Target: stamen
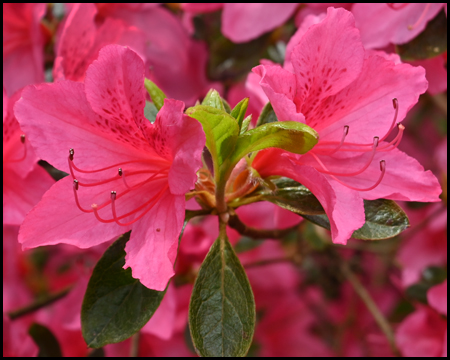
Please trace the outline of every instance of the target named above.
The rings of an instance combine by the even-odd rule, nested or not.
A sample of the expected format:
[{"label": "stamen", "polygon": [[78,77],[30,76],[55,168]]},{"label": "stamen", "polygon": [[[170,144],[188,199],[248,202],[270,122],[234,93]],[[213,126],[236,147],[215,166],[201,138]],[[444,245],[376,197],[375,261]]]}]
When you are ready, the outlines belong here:
[{"label": "stamen", "polygon": [[341,176],[350,177],[358,175],[365,171],[370,165],[371,164],[373,160],[379,143],[379,139],[378,137],[374,137],[373,142],[373,146],[371,155],[369,159],[365,165],[359,170],[352,173],[338,173],[330,171],[329,171],[317,155],[312,152],[309,153],[316,159],[316,160],[321,166],[324,170],[316,169],[317,171],[330,175]]},{"label": "stamen", "polygon": [[418,20],[412,25],[408,25],[408,30],[412,30],[420,24],[423,20],[428,12],[429,9],[431,5],[431,3],[427,3]]},{"label": "stamen", "polygon": [[74,157],[74,149],[72,148],[70,149],[69,150],[69,159],[72,161]]},{"label": "stamen", "polygon": [[382,147],[380,147],[379,151],[390,151],[398,147],[402,139],[403,133],[405,129],[405,127],[401,124],[399,122],[398,127],[399,132],[397,135],[389,144],[385,145]]},{"label": "stamen", "polygon": [[25,134],[21,134],[23,135],[20,135],[20,141],[24,146],[24,152],[22,156],[20,158],[16,159],[8,159],[4,162],[10,163],[19,162],[24,161],[27,155],[27,147],[25,143],[26,137],[25,139]]},{"label": "stamen", "polygon": [[[117,216],[115,206],[115,202],[118,197],[116,196],[116,192],[112,191],[110,196],[111,202],[110,200],[113,215],[113,219],[104,219],[99,216],[98,211],[100,208],[96,204],[92,204],[92,208],[95,215],[97,219],[103,223],[110,223],[115,222],[119,225],[123,226],[127,226],[132,224],[140,219],[149,211],[150,211],[168,188],[168,184],[164,188],[149,200],[134,210],[127,213],[118,217]],[[145,207],[150,204],[152,205],[143,211],[138,217],[127,223],[122,223],[118,221],[136,213]]]},{"label": "stamen", "polygon": [[122,172],[123,174],[122,169],[123,168],[118,168],[118,175],[121,176],[122,176]]},{"label": "stamen", "polygon": [[349,126],[347,125],[345,125],[344,128],[343,135],[341,140],[338,146],[328,154],[331,155],[338,151],[340,149],[344,142],[346,137],[348,134],[349,130]]},{"label": "stamen", "polygon": [[[139,174],[151,173],[155,173],[154,174],[145,180],[133,186],[129,186],[127,182],[126,181],[125,171],[121,170],[121,176],[123,181],[126,188],[130,190],[134,190],[140,187],[144,184],[152,180],[157,180],[163,178],[167,176],[167,171],[168,167],[157,172],[151,171],[138,171],[129,173],[128,176]],[[158,178],[155,178],[156,176],[161,174],[165,174],[166,175]]]},{"label": "stamen", "polygon": [[[77,171],[83,173],[94,173],[103,171],[111,169],[119,166],[122,165],[133,163],[149,163],[153,165],[168,165],[168,161],[149,160],[151,159],[147,160],[136,160],[118,163],[107,167],[95,170],[83,170],[79,168],[72,162],[71,166]],[[69,160],[72,161],[73,159],[73,154],[72,152],[70,156],[69,154]]]},{"label": "stamen", "polygon": [[83,212],[87,213],[91,213],[93,211],[91,210],[87,210],[81,207],[77,194],[77,189],[78,191],[79,185],[78,180],[74,179],[73,184],[73,190],[76,203],[77,207]]},{"label": "stamen", "polygon": [[384,177],[385,173],[386,166],[385,165],[385,160],[381,160],[380,163],[380,168],[381,174],[379,178],[375,184],[367,188],[357,188],[344,183],[335,177],[336,176],[330,175],[334,180],[335,180],[341,184],[353,190],[360,191],[368,191],[372,190],[378,186],[381,182]]},{"label": "stamen", "polygon": [[397,98],[395,98],[391,101],[393,102],[393,106],[395,110],[395,112],[393,120],[391,124],[391,126],[387,133],[380,139],[380,142],[385,140],[387,138],[394,128],[397,122],[398,113],[399,109],[399,104]]}]

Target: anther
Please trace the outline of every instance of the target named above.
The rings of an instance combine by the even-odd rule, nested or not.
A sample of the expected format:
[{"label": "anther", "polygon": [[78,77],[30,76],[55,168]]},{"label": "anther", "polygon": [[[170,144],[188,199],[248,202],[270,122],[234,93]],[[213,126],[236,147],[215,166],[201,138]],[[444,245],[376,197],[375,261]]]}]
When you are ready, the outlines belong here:
[{"label": "anther", "polygon": [[123,173],[122,168],[118,168],[118,175],[121,176],[122,176]]},{"label": "anther", "polygon": [[380,171],[383,171],[381,172],[385,171],[385,165],[386,167],[385,162],[385,160],[381,160],[380,163]]},{"label": "anther", "polygon": [[109,196],[111,196],[111,200],[115,200],[116,198],[116,191],[111,191],[111,195]]},{"label": "anther", "polygon": [[397,98],[395,98],[391,101],[393,101],[393,105],[394,109],[397,109],[398,105],[398,101]]},{"label": "anther", "polygon": [[74,179],[73,182],[73,186],[75,190],[78,190],[79,186],[79,183],[77,179]]},{"label": "anther", "polygon": [[74,154],[74,149],[70,148],[72,149],[69,149],[69,159],[72,160],[73,160]]},{"label": "anther", "polygon": [[25,134],[21,134],[23,135],[20,135],[20,139],[21,143],[25,143]]}]

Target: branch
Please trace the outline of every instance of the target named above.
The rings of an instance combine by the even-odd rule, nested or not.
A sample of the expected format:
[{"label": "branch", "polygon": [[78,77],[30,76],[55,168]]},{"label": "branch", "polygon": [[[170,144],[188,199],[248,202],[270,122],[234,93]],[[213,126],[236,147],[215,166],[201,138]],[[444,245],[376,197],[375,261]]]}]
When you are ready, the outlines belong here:
[{"label": "branch", "polygon": [[369,293],[350,269],[347,263],[342,262],[341,267],[341,272],[350,283],[354,289],[357,294],[365,304],[367,308],[374,318],[377,324],[386,337],[393,352],[396,356],[400,356],[400,353],[396,345],[395,340],[394,333],[390,325],[384,316],[381,312],[372,298]]},{"label": "branch", "polygon": [[36,300],[35,302],[31,304],[16,310],[8,313],[9,319],[13,320],[18,318],[29,314],[42,308],[47,306],[64,297],[69,293],[73,286],[69,286],[62,290],[53,294],[51,294],[45,298]]},{"label": "branch", "polygon": [[271,230],[253,228],[246,225],[239,219],[237,215],[231,215],[229,221],[228,225],[232,228],[236,230],[242,235],[250,237],[256,239],[277,239],[281,238],[285,236],[294,230],[299,226],[297,225],[289,228],[283,229],[269,229]]}]

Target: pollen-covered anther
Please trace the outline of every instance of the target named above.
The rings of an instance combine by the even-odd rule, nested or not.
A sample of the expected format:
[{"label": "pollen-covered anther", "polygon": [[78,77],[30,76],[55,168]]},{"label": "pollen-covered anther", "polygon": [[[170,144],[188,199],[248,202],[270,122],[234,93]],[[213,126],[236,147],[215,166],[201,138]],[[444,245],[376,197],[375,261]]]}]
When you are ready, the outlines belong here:
[{"label": "pollen-covered anther", "polygon": [[25,138],[26,140],[25,134],[21,134],[20,136],[20,140],[23,145],[25,142]]},{"label": "pollen-covered anther", "polygon": [[111,191],[110,198],[111,196],[111,200],[115,200],[116,198],[116,191]]},{"label": "pollen-covered anther", "polygon": [[122,168],[118,168],[118,175],[121,176],[122,176],[123,173]]},{"label": "pollen-covered anther", "polygon": [[72,148],[70,149],[69,150],[69,159],[72,161],[74,157],[74,149]]},{"label": "pollen-covered anther", "polygon": [[77,179],[74,179],[73,182],[73,186],[75,190],[78,190],[79,186],[79,183]]}]

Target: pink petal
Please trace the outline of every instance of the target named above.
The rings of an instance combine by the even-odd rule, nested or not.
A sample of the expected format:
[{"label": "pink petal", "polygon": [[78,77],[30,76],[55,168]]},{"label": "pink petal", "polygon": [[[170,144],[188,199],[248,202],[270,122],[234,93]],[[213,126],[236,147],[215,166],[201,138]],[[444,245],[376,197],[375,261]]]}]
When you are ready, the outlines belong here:
[{"label": "pink petal", "polygon": [[107,45],[100,52],[97,60],[89,68],[86,75],[85,84],[86,97],[92,108],[96,113],[109,121],[114,123],[131,125],[133,122],[139,126],[145,121],[148,122],[143,116],[145,104],[144,73],[144,64],[141,58],[133,51],[118,45]]},{"label": "pink petal", "polygon": [[[360,196],[365,199],[372,200],[381,198],[385,198],[395,200],[414,201],[431,202],[440,201],[439,196],[441,192],[441,188],[438,181],[431,171],[424,171],[424,168],[416,160],[397,149],[385,152],[377,152],[368,168],[359,175],[349,177],[337,176],[338,179],[351,186],[362,189],[370,187],[376,183],[381,174],[380,167],[380,160],[385,160],[386,166],[386,172],[380,184],[372,190],[360,192]],[[329,156],[321,156],[320,159],[328,170],[337,173],[346,173],[350,174],[356,172],[364,167],[370,160],[371,153],[366,154],[346,159],[339,159]],[[311,166],[323,170],[312,156],[307,154],[300,157],[300,163]],[[382,142],[379,146],[383,146]]]},{"label": "pink petal", "polygon": [[219,10],[223,7],[223,3],[182,3],[180,8],[184,11],[190,12],[195,14],[200,13],[204,13],[211,12]]},{"label": "pink petal", "polygon": [[54,184],[54,180],[50,176],[43,168],[36,164],[34,168],[25,178],[18,176],[4,168],[3,183],[3,224],[10,224],[21,225],[26,215],[39,201],[44,193]]},{"label": "pink petal", "polygon": [[280,156],[280,151],[271,149],[260,153],[255,159],[252,166],[258,171],[263,178],[272,175],[279,175],[288,177],[297,181],[306,186],[317,198],[322,205],[330,221],[331,230],[333,242],[339,244],[345,244],[355,230],[359,229],[363,225],[365,221],[363,201],[358,193],[347,188],[333,180],[328,178],[310,166],[304,166],[295,164],[288,156]]},{"label": "pink petal", "polygon": [[202,165],[201,155],[205,144],[205,136],[200,123],[194,119],[183,114],[184,107],[184,103],[180,101],[169,99],[165,99],[164,105],[160,110],[155,121],[154,126],[159,134],[152,138],[154,147],[159,155],[172,160],[172,164],[169,174],[169,183],[171,193],[175,195],[183,195],[191,189],[192,189],[197,178],[196,172]]},{"label": "pink petal", "polygon": [[395,112],[392,101],[394,97],[398,99],[399,108],[397,122],[403,120],[408,112],[417,102],[420,94],[426,92],[427,84],[423,67],[413,67],[408,64],[396,64],[377,55],[369,55],[365,60],[360,76],[345,89],[319,106],[310,116],[306,115],[308,125],[319,131],[322,140],[334,140],[340,141],[344,126],[349,125],[349,131],[346,141],[360,143],[373,143],[373,137],[378,135],[381,139],[389,130],[393,121]]},{"label": "pink petal", "polygon": [[411,30],[408,27],[415,24],[421,16],[428,4],[424,3],[411,3],[401,9],[397,10],[391,9],[386,3],[357,3],[353,5],[352,11],[355,17],[357,26],[360,30],[363,43],[366,48],[383,48],[391,43],[398,44],[403,44],[414,38],[425,29],[427,22],[435,17],[438,12],[442,9],[443,4],[439,3],[432,3],[426,12],[424,17],[420,23]]},{"label": "pink petal", "polygon": [[426,308],[420,308],[420,309],[406,317],[404,321],[397,328],[395,337],[397,345],[404,356],[413,357],[434,357],[441,356],[444,348],[444,335],[446,331],[447,325],[446,321],[440,318],[438,314]]},{"label": "pink petal", "polygon": [[325,13],[322,13],[318,15],[309,15],[304,19],[296,32],[290,39],[287,45],[285,55],[284,68],[291,72],[295,72],[291,62],[291,56],[294,49],[298,44],[305,34],[308,29],[313,25],[319,23],[324,19],[326,15]]},{"label": "pink petal", "polygon": [[173,267],[177,253],[178,243],[178,239],[184,220],[184,196],[174,195],[167,192],[146,216],[140,221],[135,223],[130,239],[126,246],[125,250],[127,254],[125,258],[126,262],[124,268],[131,268],[133,277],[139,279],[142,284],[149,288],[160,291],[164,290],[169,279],[174,275],[174,271]]},{"label": "pink petal", "polygon": [[143,138],[134,122],[130,123],[109,122],[104,118],[94,113],[86,99],[84,84],[67,81],[28,87],[23,92],[22,97],[15,106],[15,114],[39,157],[47,161],[57,168],[69,172],[68,165],[68,152],[70,148],[75,149],[75,164],[81,168],[88,169],[97,169],[120,162],[145,158],[151,150],[147,142]]},{"label": "pink petal", "polygon": [[414,66],[422,66],[426,71],[426,77],[429,84],[428,88],[428,92],[433,95],[443,92],[447,90],[447,70],[446,66],[447,60],[445,53],[445,59],[443,55],[439,56],[433,58],[420,61],[415,61],[409,62]]},{"label": "pink petal", "polygon": [[44,43],[44,37],[42,33],[40,22],[46,11],[46,4],[42,3],[38,4],[29,3],[25,4],[11,3],[3,3],[3,83],[9,96],[26,85],[44,81],[44,65],[43,61]]},{"label": "pink petal", "polygon": [[444,282],[429,289],[427,296],[428,302],[430,306],[443,315],[447,315],[447,279]]},{"label": "pink petal", "polygon": [[39,349],[30,336],[27,331],[28,323],[21,320],[15,320],[13,323],[5,313],[3,315],[3,357],[37,357]]},{"label": "pink petal", "polygon": [[[24,249],[45,245],[50,245],[62,243],[70,244],[82,248],[88,248],[115,238],[131,229],[131,226],[125,227],[114,224],[105,224],[98,221],[92,213],[85,213],[80,211],[75,203],[72,187],[72,180],[69,176],[57,182],[49,191],[47,191],[44,195],[40,203],[32,209],[21,226],[19,234],[19,241],[22,245]],[[87,192],[99,191],[94,187],[92,188],[85,188]],[[96,196],[92,194],[91,199],[95,200]],[[89,207],[90,203],[82,205]]]},{"label": "pink petal", "polygon": [[226,3],[224,7],[222,15],[222,31],[224,35],[232,41],[238,43],[246,42],[256,38],[265,33],[274,29],[285,22],[294,12],[298,5],[295,3],[275,3],[271,4],[267,3]]},{"label": "pink petal", "polygon": [[272,105],[274,110],[277,115],[279,121],[292,121],[305,122],[303,114],[297,112],[293,101],[294,99],[296,88],[295,75],[277,65],[273,65],[269,66],[265,65],[260,65],[252,69],[253,72],[261,77],[260,84]]},{"label": "pink petal", "polygon": [[360,75],[364,58],[364,49],[360,41],[359,32],[354,26],[354,19],[351,13],[343,9],[328,8],[326,19],[318,24],[311,26],[292,51],[291,60],[296,76],[297,88],[295,98],[297,111],[306,114],[314,109],[317,102],[328,96],[336,94],[351,83]]}]

